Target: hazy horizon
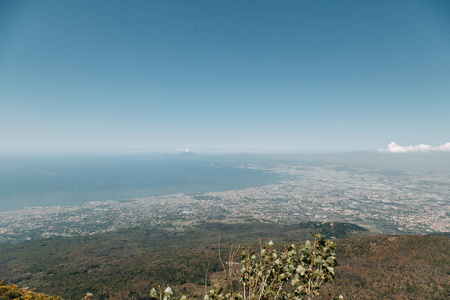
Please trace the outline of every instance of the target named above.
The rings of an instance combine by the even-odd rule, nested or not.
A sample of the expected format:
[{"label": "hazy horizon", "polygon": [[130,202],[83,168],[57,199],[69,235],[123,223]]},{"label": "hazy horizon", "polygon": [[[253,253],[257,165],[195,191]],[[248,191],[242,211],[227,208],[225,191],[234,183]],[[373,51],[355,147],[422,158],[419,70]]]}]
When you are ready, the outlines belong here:
[{"label": "hazy horizon", "polygon": [[[6,148],[0,149],[0,155],[23,154],[71,154],[103,154],[107,155],[111,154],[128,155],[138,154],[161,155],[181,155],[185,154],[214,155],[225,155],[242,154],[257,155],[261,154],[276,155],[332,155],[362,153],[384,155],[389,155],[399,157],[406,155],[428,155],[434,153],[442,153],[446,155],[450,153],[447,149],[443,151],[435,151],[431,150],[421,151],[420,150],[402,153],[390,152],[384,148],[364,150],[327,150],[323,149],[311,150],[297,150],[285,149],[281,151],[272,151],[269,149],[242,149],[238,150],[232,149],[192,149],[185,153],[181,152],[176,149],[163,148],[130,148],[110,147],[108,148],[40,148],[34,149],[12,148]],[[406,147],[413,147],[411,145]]]}]

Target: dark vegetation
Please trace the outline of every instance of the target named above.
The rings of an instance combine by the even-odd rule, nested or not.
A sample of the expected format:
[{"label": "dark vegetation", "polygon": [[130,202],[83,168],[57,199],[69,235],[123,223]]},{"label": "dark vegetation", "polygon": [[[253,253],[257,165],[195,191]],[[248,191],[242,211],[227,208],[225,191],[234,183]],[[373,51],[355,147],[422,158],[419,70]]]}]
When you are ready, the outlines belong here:
[{"label": "dark vegetation", "polygon": [[336,281],[324,286],[321,294],[340,293],[347,299],[446,299],[449,294],[450,259],[450,239],[443,237],[417,236],[369,236],[365,229],[352,224],[311,222],[297,225],[283,226],[267,223],[260,223],[242,219],[205,222],[178,232],[172,228],[134,228],[106,234],[72,238],[56,238],[0,247],[0,279],[24,287],[36,288],[41,292],[58,295],[68,299],[81,299],[88,292],[94,293],[94,299],[149,299],[151,288],[163,284],[170,285],[177,293],[201,296],[205,294],[205,281],[209,286],[221,273],[222,267],[218,258],[218,239],[220,235],[221,254],[226,258],[228,245],[239,243],[244,246],[254,246],[272,240],[276,245],[295,243],[311,238],[310,231],[338,239]]},{"label": "dark vegetation", "polygon": [[387,236],[383,235],[341,240],[337,242],[338,246],[337,256],[339,265],[336,269],[336,280],[324,286],[321,291],[325,294],[329,292],[338,291],[348,299],[450,299],[450,239],[445,237],[427,236]]}]

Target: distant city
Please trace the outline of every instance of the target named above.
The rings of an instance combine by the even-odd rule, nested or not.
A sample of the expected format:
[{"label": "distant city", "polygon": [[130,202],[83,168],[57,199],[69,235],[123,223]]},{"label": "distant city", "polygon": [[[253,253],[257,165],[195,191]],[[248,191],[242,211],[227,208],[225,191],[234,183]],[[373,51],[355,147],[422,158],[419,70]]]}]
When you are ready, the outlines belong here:
[{"label": "distant city", "polygon": [[156,226],[173,230],[184,230],[191,226],[208,220],[235,217],[244,217],[263,222],[272,222],[282,224],[292,224],[309,221],[326,222],[345,222],[357,224],[375,233],[398,234],[424,234],[446,232],[450,231],[450,178],[445,171],[398,170],[328,163],[318,164],[278,164],[253,163],[249,164],[231,165],[224,164],[220,167],[256,169],[268,172],[289,175],[289,180],[264,186],[216,192],[189,194],[175,194],[155,197],[130,199],[115,201],[91,202],[76,206],[35,207],[10,211],[0,212],[0,244],[5,244],[61,236],[68,237],[80,235],[90,235],[114,231],[123,228],[142,226]]}]

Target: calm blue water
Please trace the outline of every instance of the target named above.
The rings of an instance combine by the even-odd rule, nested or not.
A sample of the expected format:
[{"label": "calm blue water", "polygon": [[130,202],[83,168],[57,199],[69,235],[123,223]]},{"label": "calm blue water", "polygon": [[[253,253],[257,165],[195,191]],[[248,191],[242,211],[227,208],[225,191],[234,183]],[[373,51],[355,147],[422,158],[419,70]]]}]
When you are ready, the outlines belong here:
[{"label": "calm blue water", "polygon": [[226,190],[257,186],[273,183],[282,178],[276,174],[270,174],[255,170],[220,167],[211,167],[211,162],[194,157],[153,155],[23,155],[0,155],[0,211],[24,208],[30,206],[77,205],[91,201],[99,201],[123,199],[179,193],[195,193]]}]

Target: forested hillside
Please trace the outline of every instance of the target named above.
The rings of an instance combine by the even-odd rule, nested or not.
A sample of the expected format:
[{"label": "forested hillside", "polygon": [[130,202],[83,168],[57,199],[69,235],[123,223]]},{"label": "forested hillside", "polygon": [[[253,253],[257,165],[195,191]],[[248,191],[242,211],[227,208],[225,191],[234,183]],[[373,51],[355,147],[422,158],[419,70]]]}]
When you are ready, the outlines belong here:
[{"label": "forested hillside", "polygon": [[220,278],[222,269],[219,259],[219,236],[221,253],[225,258],[229,245],[238,243],[243,246],[257,246],[261,242],[272,240],[278,245],[285,243],[297,243],[311,238],[310,231],[336,238],[338,266],[336,270],[336,281],[323,287],[323,295],[340,293],[348,299],[373,299],[377,298],[420,299],[445,299],[449,292],[450,239],[443,237],[417,236],[370,236],[366,230],[353,224],[331,223],[309,223],[287,226],[260,223],[249,220],[229,220],[220,222],[206,222],[180,231],[175,228],[135,228],[107,234],[73,238],[57,238],[0,247],[0,280],[35,289],[40,292],[62,296],[67,299],[80,299],[88,292],[94,293],[94,299],[149,299],[150,288],[163,284],[171,285],[177,293],[203,296],[205,282],[210,285]]},{"label": "forested hillside", "polygon": [[338,291],[348,299],[450,299],[450,239],[445,237],[425,236],[382,236],[370,236],[362,238],[345,239],[338,242],[338,249],[337,253],[339,265],[336,269],[336,280],[322,288],[324,293]]}]

